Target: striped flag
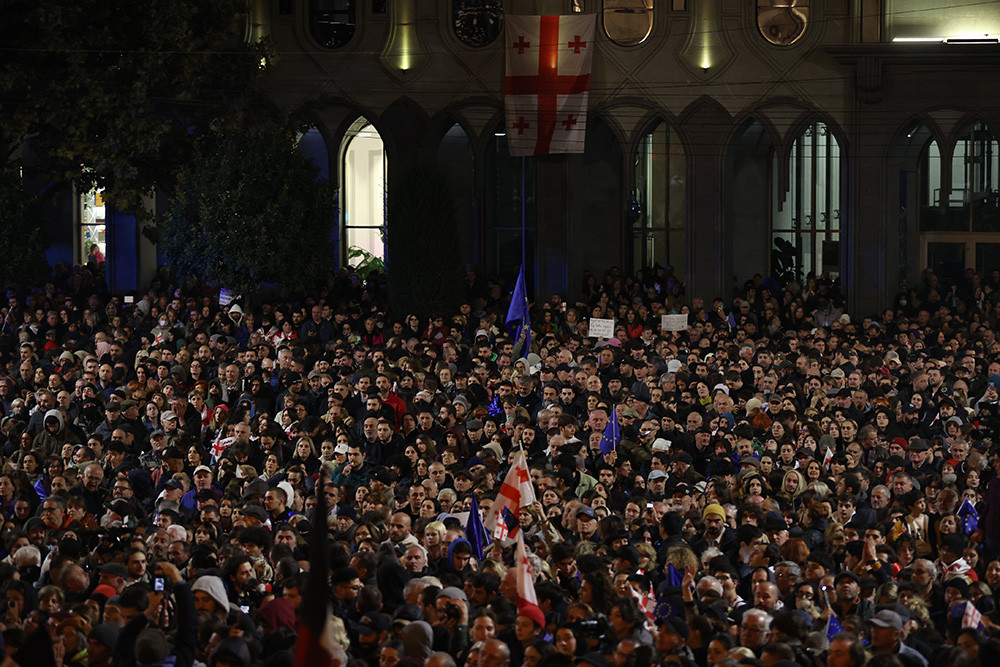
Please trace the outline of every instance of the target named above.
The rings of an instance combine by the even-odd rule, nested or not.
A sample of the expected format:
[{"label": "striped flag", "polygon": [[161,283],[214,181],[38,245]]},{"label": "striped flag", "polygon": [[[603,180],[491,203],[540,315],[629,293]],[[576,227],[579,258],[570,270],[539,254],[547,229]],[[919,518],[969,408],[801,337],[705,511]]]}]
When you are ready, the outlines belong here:
[{"label": "striped flag", "polygon": [[521,507],[529,506],[534,503],[536,499],[523,450],[518,450],[515,454],[513,462],[502,484],[487,516],[484,521],[484,525],[491,535],[495,536],[502,513],[505,508],[515,515]]}]

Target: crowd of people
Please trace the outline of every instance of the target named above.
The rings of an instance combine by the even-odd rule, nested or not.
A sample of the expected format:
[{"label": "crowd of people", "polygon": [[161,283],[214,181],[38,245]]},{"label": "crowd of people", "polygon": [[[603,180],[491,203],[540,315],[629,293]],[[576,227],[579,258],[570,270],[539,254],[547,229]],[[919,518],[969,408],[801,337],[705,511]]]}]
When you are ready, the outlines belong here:
[{"label": "crowd of people", "polygon": [[[333,665],[624,666],[978,665],[999,659],[1000,453],[992,442],[999,423],[1000,345],[995,336],[1000,293],[972,273],[948,292],[930,271],[882,314],[849,314],[835,283],[822,277],[785,285],[757,276],[712,302],[688,295],[668,271],[586,277],[583,292],[532,303],[530,335],[506,323],[512,285],[468,274],[458,312],[421,317],[389,308],[381,290],[345,270],[302,298],[227,302],[192,278],[176,280],[164,271],[135,299],[107,293],[98,274],[76,267],[33,291],[9,292],[0,337],[0,518],[3,522],[0,622],[5,658],[20,667],[153,666],[283,667],[295,663],[296,642],[315,635]],[[480,534],[470,513],[491,511],[516,460],[525,462],[528,487],[503,521],[508,535]],[[614,339],[588,336],[592,318],[615,319]],[[662,327],[667,314],[687,314],[687,328]]]}]

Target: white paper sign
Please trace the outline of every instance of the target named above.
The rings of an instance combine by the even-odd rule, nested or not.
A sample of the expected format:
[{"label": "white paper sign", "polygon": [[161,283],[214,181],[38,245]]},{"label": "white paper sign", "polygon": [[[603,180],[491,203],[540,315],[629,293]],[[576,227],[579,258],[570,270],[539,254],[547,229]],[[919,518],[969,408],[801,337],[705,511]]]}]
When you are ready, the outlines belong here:
[{"label": "white paper sign", "polygon": [[594,318],[589,320],[589,336],[598,338],[609,339],[614,337],[614,319]]},{"label": "white paper sign", "polygon": [[233,295],[230,289],[222,288],[219,294],[219,304],[224,307],[229,305],[233,299]]},{"label": "white paper sign", "polygon": [[661,321],[661,329],[664,331],[686,331],[688,328],[688,314],[667,314],[662,316]]}]

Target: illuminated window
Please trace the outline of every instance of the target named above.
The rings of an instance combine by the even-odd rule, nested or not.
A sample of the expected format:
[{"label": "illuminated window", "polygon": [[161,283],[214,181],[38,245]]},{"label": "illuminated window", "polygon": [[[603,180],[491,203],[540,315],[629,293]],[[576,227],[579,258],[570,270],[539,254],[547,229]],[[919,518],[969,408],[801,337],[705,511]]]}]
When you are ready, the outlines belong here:
[{"label": "illuminated window", "polygon": [[310,12],[310,31],[314,39],[323,46],[330,49],[342,47],[352,39],[356,28],[356,15],[355,0],[310,0],[309,4]]},{"label": "illuminated window", "polygon": [[486,46],[496,40],[502,30],[503,22],[503,0],[453,0],[452,4],[453,26],[456,35],[460,41],[469,46],[478,47]]},{"label": "illuminated window", "polygon": [[103,190],[97,189],[80,195],[80,255],[82,264],[86,264],[92,261],[102,261],[105,257],[107,248],[106,241],[106,207],[103,196]]},{"label": "illuminated window", "polygon": [[946,178],[945,159],[936,141],[930,141],[921,157],[919,173],[920,183],[920,205],[921,257],[922,265],[931,268],[944,286],[962,283],[966,270],[973,270],[985,277],[1000,268],[1000,148],[996,138],[983,123],[976,123],[966,128],[956,142],[950,159],[950,184]]},{"label": "illuminated window", "polygon": [[685,152],[677,134],[667,123],[661,122],[640,140],[634,166],[635,190],[629,213],[631,236],[630,252],[632,271],[657,267],[674,266],[674,275],[684,275],[686,268],[686,177],[687,165]]},{"label": "illuminated window", "polygon": [[780,162],[776,152],[772,161],[771,273],[782,282],[803,280],[811,274],[818,276],[823,274],[832,279],[840,276],[841,159],[839,143],[824,123],[817,122],[809,126],[794,142],[788,160],[788,193],[781,193]]},{"label": "illuminated window", "polygon": [[922,159],[921,180],[921,231],[1000,232],[997,200],[1000,189],[1000,152],[996,138],[984,124],[978,123],[970,127],[957,141],[951,157],[951,183],[949,189],[943,181],[942,157],[936,141],[931,141]]},{"label": "illuminated window", "polygon": [[383,263],[385,258],[385,197],[386,163],[383,141],[375,128],[362,118],[354,124],[342,143],[342,196],[341,200],[342,222],[346,252],[343,259],[351,266],[372,262]]}]

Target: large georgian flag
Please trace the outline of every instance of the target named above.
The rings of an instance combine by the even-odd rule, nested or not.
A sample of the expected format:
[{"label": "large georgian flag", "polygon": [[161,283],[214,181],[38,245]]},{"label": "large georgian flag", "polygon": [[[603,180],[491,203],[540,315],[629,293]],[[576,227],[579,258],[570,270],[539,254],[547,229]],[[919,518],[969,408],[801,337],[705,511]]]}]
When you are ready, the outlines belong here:
[{"label": "large georgian flag", "polygon": [[513,537],[497,531],[498,525],[509,527],[502,519],[502,513],[505,508],[516,516],[520,508],[532,505],[536,500],[524,452],[520,450],[515,453],[512,464],[483,523],[489,534],[495,539],[506,539]]},{"label": "large georgian flag", "polygon": [[515,157],[556,153],[583,153],[585,143],[586,120],[596,16],[588,13],[556,16],[506,16],[506,89],[505,104],[508,145],[510,154]]}]

